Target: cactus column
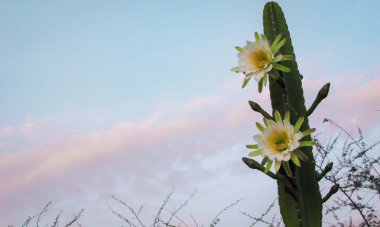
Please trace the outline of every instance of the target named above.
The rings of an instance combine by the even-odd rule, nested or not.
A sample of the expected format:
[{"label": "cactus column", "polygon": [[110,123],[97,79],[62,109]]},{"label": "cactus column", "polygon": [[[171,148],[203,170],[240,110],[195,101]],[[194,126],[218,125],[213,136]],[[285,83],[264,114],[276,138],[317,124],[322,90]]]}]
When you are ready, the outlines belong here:
[{"label": "cactus column", "polygon": [[[301,226],[306,227],[321,226],[322,214],[322,202],[318,184],[315,172],[314,159],[312,153],[312,147],[305,147],[301,149],[308,157],[308,161],[302,163],[302,167],[294,168],[295,172],[295,178],[291,179],[283,174],[278,180],[278,188],[280,209],[284,222],[286,226]],[[270,77],[269,81],[272,106],[273,110],[278,110],[282,115],[286,111],[291,111],[291,123],[295,123],[298,116],[304,116],[304,121],[302,130],[308,129],[309,127],[302,87],[301,78],[296,61],[288,61],[283,64],[290,68],[291,72],[287,73],[281,72],[282,81],[285,81],[281,87],[277,80]],[[278,4],[274,2],[270,2],[265,5],[263,17],[264,29],[264,33],[269,40],[273,40],[280,33],[287,41],[280,51],[283,54],[290,54],[295,56],[292,45],[290,36],[283,12]],[[296,195],[290,195],[290,191]]]},{"label": "cactus column", "polygon": [[[257,63],[269,59],[271,64],[273,62],[273,69],[264,65],[262,70],[269,73],[269,85],[273,117],[262,109],[257,103],[250,101],[252,109],[262,114],[265,118],[275,120],[285,125],[282,121],[280,115],[289,120],[291,125],[297,125],[300,117],[304,119],[300,130],[306,135],[301,139],[300,144],[307,144],[311,139],[310,133],[304,133],[311,130],[308,123],[308,117],[314,110],[319,103],[327,96],[329,89],[329,84],[326,84],[320,91],[312,106],[307,111],[305,103],[301,81],[302,77],[299,72],[288,29],[283,12],[278,4],[274,2],[269,2],[265,5],[263,14],[264,34],[263,39],[273,43],[272,48],[278,41],[279,35],[287,41],[282,44],[277,57],[288,56],[293,56],[295,60],[283,62],[281,67],[287,70],[281,70],[275,60],[276,58],[267,57],[255,51]],[[335,185],[326,197],[322,199],[318,183],[320,176],[316,173],[314,159],[312,152],[312,146],[299,146],[301,151],[300,153],[305,156],[301,166],[298,159],[292,162],[285,161],[281,166],[276,164],[276,169],[277,173],[268,172],[273,161],[264,155],[264,163],[260,165],[254,160],[247,158],[243,158],[243,161],[251,168],[264,172],[273,179],[277,180],[280,211],[286,227],[320,227],[322,224],[322,202],[326,201],[339,186]],[[236,71],[243,71],[246,75],[245,85],[250,78],[249,75],[261,74],[256,72],[252,74],[246,74],[247,68],[237,66]],[[254,148],[259,149],[251,154],[251,156],[262,153],[261,148],[256,145],[248,145],[247,148]],[[242,52],[246,49],[236,48],[242,53],[239,57],[243,58],[249,56]],[[266,73],[259,83],[259,89],[265,81],[267,76]],[[260,124],[258,127],[263,132],[265,129]],[[256,36],[256,43],[262,42]],[[266,170],[263,165],[268,161]],[[299,129],[294,129],[296,134]],[[290,59],[282,58],[285,61]]]}]

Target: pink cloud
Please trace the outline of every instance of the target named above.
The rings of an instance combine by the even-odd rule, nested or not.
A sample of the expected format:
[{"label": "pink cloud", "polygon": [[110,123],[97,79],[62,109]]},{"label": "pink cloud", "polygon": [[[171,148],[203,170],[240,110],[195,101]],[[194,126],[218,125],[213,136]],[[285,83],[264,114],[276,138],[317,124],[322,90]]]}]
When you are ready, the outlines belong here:
[{"label": "pink cloud", "polygon": [[[90,201],[104,201],[108,194],[119,193],[138,198],[159,198],[174,186],[179,187],[185,191],[192,191],[195,187],[219,182],[222,175],[238,179],[250,173],[240,161],[240,157],[244,155],[244,144],[249,143],[256,132],[254,121],[261,121],[261,116],[251,110],[247,100],[254,100],[270,113],[269,93],[266,89],[261,96],[251,90],[255,88],[254,82],[248,89],[240,90],[241,80],[234,79],[227,82],[212,95],[205,97],[198,97],[181,104],[163,104],[145,120],[134,122],[126,121],[115,124],[104,130],[96,129],[81,133],[52,133],[51,121],[28,119],[18,126],[6,126],[0,130],[0,145],[9,146],[18,141],[28,141],[27,146],[0,153],[0,176],[2,180],[0,190],[0,212],[8,218],[0,221],[1,225],[15,223],[33,213],[32,209],[41,206],[41,202],[50,200],[63,201],[68,199],[77,200],[86,204]],[[376,89],[380,84],[380,79],[376,78],[363,82],[363,74],[355,74],[347,81],[339,76],[328,78],[304,79],[306,102],[310,105],[319,88],[328,81],[332,81],[331,94],[321,105],[312,117],[313,127],[318,126],[324,117],[328,117],[343,122],[351,127],[361,126],[363,128],[374,126],[369,123],[378,120],[379,112],[370,113],[370,109],[380,105],[380,96]],[[55,119],[56,125],[64,128],[65,123]],[[69,206],[77,208],[79,203]],[[22,208],[23,212],[16,212]]]},{"label": "pink cloud", "polygon": [[325,118],[330,118],[337,122],[342,126],[349,130],[354,130],[358,127],[364,129],[368,129],[378,127],[378,123],[380,118],[380,114],[377,110],[380,105],[380,92],[377,91],[377,88],[380,84],[380,79],[375,77],[365,81],[363,79],[363,74],[356,74],[351,77],[346,76],[353,79],[348,81],[345,77],[339,76],[328,78],[320,78],[316,80],[312,80],[304,79],[305,87],[310,89],[313,92],[307,92],[306,95],[309,101],[306,102],[310,105],[318,91],[326,82],[331,82],[330,93],[328,97],[323,101],[312,116],[312,117],[317,125]]},{"label": "pink cloud", "polygon": [[[244,122],[248,121],[251,111],[247,103],[242,104],[230,99],[217,99],[205,97],[205,101],[200,98],[190,101],[182,106],[170,110],[174,117],[167,119],[164,111],[160,110],[160,114],[154,113],[144,121],[136,122],[121,122],[114,125],[107,130],[100,130],[70,137],[64,137],[59,140],[48,135],[44,130],[49,130],[29,119],[27,123],[13,136],[18,137],[34,137],[34,143],[29,147],[0,153],[0,176],[2,183],[0,190],[0,213],[7,214],[7,224],[16,222],[32,213],[31,209],[40,206],[41,201],[59,200],[69,198],[81,200],[88,195],[90,188],[96,188],[95,194],[111,194],[120,180],[129,193],[145,197],[162,195],[176,185],[193,190],[197,186],[190,183],[189,179],[196,180],[196,184],[216,174],[201,168],[200,156],[211,156],[228,146],[237,142],[244,131],[249,132]],[[16,212],[23,207],[23,213]],[[41,135],[36,139],[35,134]],[[9,130],[4,127],[3,132]],[[201,112],[205,114],[195,114]]]}]

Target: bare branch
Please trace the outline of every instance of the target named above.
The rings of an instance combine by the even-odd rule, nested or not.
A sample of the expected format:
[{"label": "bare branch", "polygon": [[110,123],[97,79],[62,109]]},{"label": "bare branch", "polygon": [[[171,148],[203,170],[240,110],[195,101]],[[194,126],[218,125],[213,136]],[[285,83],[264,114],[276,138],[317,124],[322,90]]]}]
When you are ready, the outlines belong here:
[{"label": "bare branch", "polygon": [[229,205],[219,212],[215,217],[210,225],[210,227],[214,227],[220,220],[219,218],[221,214],[228,210],[229,209],[237,204],[242,200],[244,199],[242,198]]},{"label": "bare branch", "polygon": [[199,226],[195,218],[190,214],[190,216],[192,219],[196,227],[198,227]]},{"label": "bare branch", "polygon": [[171,223],[170,222],[175,215],[182,209],[186,206],[187,206],[187,203],[192,199],[195,194],[197,190],[194,190],[194,191],[185,202],[178,207],[172,214],[168,220],[167,223]]},{"label": "bare branch", "polygon": [[155,225],[159,223],[157,222],[160,222],[160,218],[162,211],[167,204],[169,200],[173,193],[173,191],[171,191],[167,196],[165,200],[163,202],[161,206],[158,211],[154,220],[153,226],[157,226]]},{"label": "bare branch", "polygon": [[[368,156],[365,154],[363,149],[357,142],[349,132],[339,125],[330,119],[326,118],[325,118],[323,122],[329,122],[337,127],[347,134],[350,138],[357,146],[363,153],[363,156],[366,157],[367,160],[369,160]],[[376,168],[371,164],[371,168],[376,172],[379,177],[380,177],[380,175]]]},{"label": "bare branch", "polygon": [[130,221],[130,220],[119,213],[115,211],[108,205],[107,205],[109,210],[114,214],[124,221],[131,227],[138,227]]},{"label": "bare branch", "polygon": [[260,222],[264,223],[265,224],[269,225],[271,224],[263,219],[266,215],[267,216],[274,206],[274,205],[277,200],[277,199],[275,200],[270,204],[265,212],[261,214],[262,215],[258,218],[252,216],[245,212],[240,212],[244,215],[248,217],[253,220],[255,221],[249,226],[251,227],[255,225]]},{"label": "bare branch", "polygon": [[70,226],[74,223],[77,222],[77,221],[80,217],[82,214],[84,210],[85,209],[81,209],[80,212],[75,215],[72,220],[68,222],[65,226],[65,227],[69,227]]},{"label": "bare branch", "polygon": [[142,209],[142,205],[140,208],[137,214],[134,210],[134,209],[127,204],[123,201],[117,198],[113,195],[111,195],[111,199],[112,198],[123,205],[123,206],[127,207],[130,211],[135,217],[138,222],[139,222],[142,227],[146,227],[145,226],[142,222],[138,216]]},{"label": "bare branch", "polygon": [[58,221],[63,212],[64,211],[59,211],[61,212],[57,215],[53,224],[51,227],[57,227],[58,225]]},{"label": "bare branch", "polygon": [[47,212],[48,208],[52,203],[51,200],[50,202],[45,205],[45,206],[38,215],[37,220],[36,226],[39,227],[39,222],[42,214]]},{"label": "bare branch", "polygon": [[50,203],[47,203],[41,211],[35,215],[28,217],[26,221],[23,223],[21,227],[25,227],[23,226],[27,227],[31,220],[37,217],[38,217],[37,224],[38,227],[40,216],[47,211],[47,209],[52,203],[53,202],[48,202]]}]

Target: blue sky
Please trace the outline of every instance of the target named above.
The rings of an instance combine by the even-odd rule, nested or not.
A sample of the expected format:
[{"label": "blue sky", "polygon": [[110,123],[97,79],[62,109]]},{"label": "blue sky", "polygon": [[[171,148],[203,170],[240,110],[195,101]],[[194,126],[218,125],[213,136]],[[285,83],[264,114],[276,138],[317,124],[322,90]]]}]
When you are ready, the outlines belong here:
[{"label": "blue sky", "polygon": [[[138,115],[142,112],[151,111],[158,101],[168,99],[186,100],[193,96],[206,94],[221,82],[232,76],[229,69],[236,64],[235,51],[232,47],[252,38],[253,31],[262,31],[261,11],[265,1],[241,1],[237,3],[230,1],[90,1],[32,1],[26,2],[12,1],[3,3],[0,11],[2,35],[0,39],[1,50],[1,104],[3,108],[1,115],[1,122],[16,122],[26,117],[58,114],[64,111],[75,111],[100,114],[106,109],[116,113],[114,117]],[[289,23],[294,45],[298,55],[319,55],[324,57],[323,64],[317,70],[327,75],[350,72],[357,69],[364,70],[375,67],[378,61],[376,50],[380,45],[376,40],[378,33],[375,28],[380,18],[376,10],[380,4],[375,1],[358,1],[348,4],[343,1],[325,2],[300,2],[282,3]]]},{"label": "blue sky", "polygon": [[[246,169],[240,162],[241,151],[254,131],[250,124],[260,117],[251,113],[246,103],[248,99],[268,100],[258,96],[253,82],[245,90],[241,89],[242,76],[231,72],[231,68],[237,65],[235,46],[244,44],[246,40],[252,40],[254,31],[262,32],[262,10],[266,1],[160,1],[0,1],[0,157],[19,161],[0,163],[0,175],[12,181],[19,176],[10,174],[9,170],[24,162],[25,152],[30,155],[36,154],[36,166],[30,164],[21,175],[41,169],[49,159],[38,159],[39,155],[59,160],[65,152],[87,147],[90,153],[79,163],[67,161],[68,165],[46,166],[51,173],[45,176],[42,170],[39,176],[48,186],[52,176],[64,180],[73,175],[68,169],[82,167],[81,171],[102,176],[82,186],[79,198],[86,198],[87,213],[83,221],[88,224],[92,217],[91,211],[104,212],[104,220],[113,214],[95,209],[93,204],[105,204],[107,200],[99,195],[106,192],[126,196],[123,190],[133,186],[119,182],[133,178],[135,194],[142,188],[137,176],[123,176],[117,171],[128,171],[115,164],[115,170],[108,165],[94,169],[93,164],[100,157],[111,163],[124,155],[112,153],[124,149],[141,149],[142,154],[151,155],[151,162],[164,161],[149,152],[156,149],[174,157],[173,164],[158,176],[142,175],[159,184],[168,179],[172,180],[152,201],[160,201],[173,186],[186,195],[197,186],[203,194],[200,198],[235,200],[248,184],[238,185]],[[371,110],[380,109],[380,95],[375,89],[379,84],[380,64],[377,52],[380,48],[378,28],[380,1],[279,1],[286,16],[301,73],[305,76],[306,100],[309,104],[321,85],[331,80],[333,97],[317,115],[313,123],[320,124],[322,117],[332,117],[351,128],[361,126],[369,132],[379,131],[379,114]],[[79,206],[62,195],[70,197],[85,176],[78,176],[60,196],[39,194],[33,178],[26,183],[14,186],[19,193],[32,187],[37,190],[29,195],[36,198],[27,207],[19,201],[14,209],[24,209],[24,212],[14,212],[6,219],[0,218],[0,225],[17,223],[47,201],[54,200],[67,211]],[[149,128],[163,131],[168,137],[161,137],[160,133],[147,136],[146,146],[125,144],[114,138],[124,138],[125,134],[149,135]],[[194,174],[179,181],[174,173],[180,164],[185,166],[181,172],[200,167]],[[202,175],[214,177],[217,181],[200,178],[190,186],[177,186]],[[10,191],[0,192],[0,202],[12,203]],[[175,151],[183,145],[196,149],[193,153],[187,151],[183,154],[188,160]],[[96,149],[82,144],[93,143],[93,137],[111,141],[98,144]],[[220,181],[225,182],[225,191],[209,196]],[[99,191],[90,189],[106,184],[102,181],[108,177],[109,186]],[[260,182],[273,188],[258,195],[274,192],[273,185],[260,178]],[[128,162],[134,162],[140,153],[132,153]],[[97,154],[111,152],[109,157],[93,155],[91,148]],[[344,101],[352,100],[352,111]],[[369,137],[376,139],[378,135],[371,133]],[[83,156],[74,152],[72,158]],[[107,145],[117,148],[107,150]],[[205,211],[205,218],[212,214]],[[223,170],[223,164],[231,167]],[[214,205],[222,208],[224,203]],[[220,124],[227,118],[226,125]],[[186,138],[193,139],[191,144]],[[59,187],[59,180],[54,187]]]}]

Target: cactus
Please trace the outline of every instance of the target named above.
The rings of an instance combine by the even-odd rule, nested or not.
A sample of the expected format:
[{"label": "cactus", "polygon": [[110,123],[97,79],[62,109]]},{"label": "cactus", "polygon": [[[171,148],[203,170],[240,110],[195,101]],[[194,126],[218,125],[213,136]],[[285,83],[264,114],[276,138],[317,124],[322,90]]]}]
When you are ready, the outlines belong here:
[{"label": "cactus", "polygon": [[[274,119],[278,122],[279,116],[288,116],[292,125],[296,125],[299,118],[304,119],[300,131],[313,131],[309,126],[308,117],[322,100],[327,97],[329,89],[329,83],[322,87],[316,99],[308,111],[306,108],[301,81],[302,77],[299,72],[290,36],[283,12],[278,4],[274,2],[268,2],[264,8],[263,17],[264,31],[263,40],[274,43],[278,42],[278,37],[286,39],[278,51],[280,56],[293,56],[292,61],[287,61],[280,64],[287,70],[277,70],[269,68],[265,65],[268,70],[264,72],[269,74],[269,86],[273,117],[260,107],[257,103],[250,101],[249,104],[253,110],[260,113],[267,119]],[[243,158],[243,160],[248,167],[261,171],[277,181],[280,210],[285,226],[294,227],[316,227],[322,225],[322,202],[324,202],[331,196],[330,192],[323,200],[320,192],[318,182],[321,176],[315,170],[314,158],[312,152],[312,146],[300,147],[301,153],[306,156],[300,166],[298,159],[294,163],[288,162],[283,162],[282,166],[276,165],[276,174],[269,171],[273,161],[268,159],[264,155],[264,162],[270,162],[266,168],[250,158]],[[259,82],[259,91],[261,91],[263,84],[266,85],[267,74]],[[301,141],[311,141],[310,133],[305,134]],[[246,78],[243,87],[246,85],[251,76],[245,72]],[[258,155],[260,151],[250,152],[250,156]],[[333,185],[332,194],[340,185]],[[247,145],[248,148],[257,148],[257,145]],[[236,67],[235,71],[242,71],[242,68]],[[244,49],[238,47],[238,51],[242,52]],[[262,125],[257,126],[263,131]],[[331,170],[331,165],[326,171]],[[255,41],[259,42],[257,36]]]},{"label": "cactus", "polygon": [[[284,222],[286,226],[304,226],[306,227],[321,226],[322,214],[322,200],[316,176],[313,156],[311,147],[304,147],[303,151],[308,157],[308,161],[302,163],[302,167],[295,168],[295,181],[293,186],[287,183],[293,179],[281,179],[277,180],[279,197],[280,209]],[[283,64],[292,70],[288,73],[283,73],[282,77],[285,86],[281,88],[275,79],[269,78],[272,108],[283,113],[287,110],[291,111],[293,118],[290,122],[294,123],[296,116],[305,116],[304,120],[303,129],[308,129],[309,127],[302,87],[301,78],[296,61],[288,61]],[[264,28],[264,33],[269,40],[273,40],[279,33],[288,40],[280,50],[281,54],[290,54],[295,56],[292,45],[290,36],[283,12],[278,4],[274,2],[270,2],[265,5],[263,18]],[[294,189],[295,194],[297,201],[286,191],[288,187]]]}]

